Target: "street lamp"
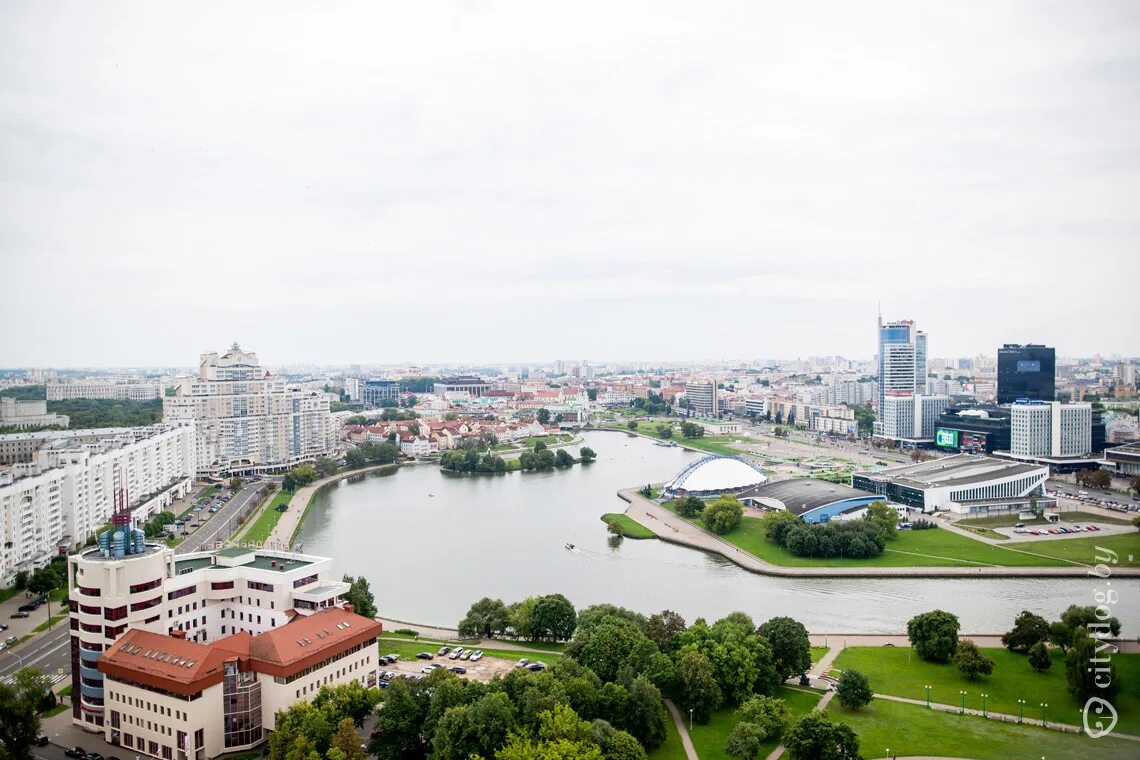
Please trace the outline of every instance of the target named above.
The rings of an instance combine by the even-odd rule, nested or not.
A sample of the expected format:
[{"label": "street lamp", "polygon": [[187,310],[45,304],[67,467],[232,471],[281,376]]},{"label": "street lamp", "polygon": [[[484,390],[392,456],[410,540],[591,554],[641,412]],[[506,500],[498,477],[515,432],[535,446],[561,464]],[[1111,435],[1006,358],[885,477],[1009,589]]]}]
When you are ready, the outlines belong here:
[{"label": "street lamp", "polygon": [[967,692],[961,689],[960,694],[960,714],[964,713],[965,705],[965,700]]},{"label": "street lamp", "polygon": [[1019,707],[1019,718],[1018,723],[1022,724],[1024,720],[1024,708],[1026,704],[1026,701],[1022,699],[1017,700]]},{"label": "street lamp", "polygon": [[981,694],[982,704],[982,709],[983,717],[988,717],[986,705],[987,704],[988,694]]},{"label": "street lamp", "polygon": [[930,695],[932,686],[928,685],[925,685],[926,699],[926,708],[931,709]]},{"label": "street lamp", "polygon": [[1047,713],[1048,703],[1041,703],[1042,717],[1042,723],[1043,727],[1046,727],[1047,719]]},{"label": "street lamp", "polygon": [[694,709],[690,707],[690,731],[692,731],[693,727],[693,717]]}]

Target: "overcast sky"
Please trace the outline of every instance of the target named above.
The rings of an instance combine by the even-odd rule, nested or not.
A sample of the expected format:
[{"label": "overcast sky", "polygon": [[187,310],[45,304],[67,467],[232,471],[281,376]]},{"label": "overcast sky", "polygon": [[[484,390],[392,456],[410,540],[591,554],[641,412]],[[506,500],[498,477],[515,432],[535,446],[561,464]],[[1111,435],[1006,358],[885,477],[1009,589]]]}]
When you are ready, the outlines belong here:
[{"label": "overcast sky", "polygon": [[187,365],[237,339],[268,363],[771,357],[873,354],[877,302],[886,318],[913,318],[928,332],[931,357],[994,353],[1001,342],[1046,342],[1065,355],[1140,352],[1140,2],[677,3],[50,3],[0,3],[0,366]]}]

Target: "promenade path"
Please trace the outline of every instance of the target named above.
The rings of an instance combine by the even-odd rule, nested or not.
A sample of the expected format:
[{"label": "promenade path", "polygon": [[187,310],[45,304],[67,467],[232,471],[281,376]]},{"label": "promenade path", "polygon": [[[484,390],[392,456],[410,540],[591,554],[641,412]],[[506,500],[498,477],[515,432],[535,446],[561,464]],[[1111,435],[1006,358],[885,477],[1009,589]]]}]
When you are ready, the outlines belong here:
[{"label": "promenade path", "polygon": [[300,525],[313,495],[323,486],[338,480],[358,476],[386,468],[401,466],[393,464],[384,464],[341,472],[335,475],[317,480],[297,490],[289,502],[289,507],[274,527],[265,543],[266,546],[277,546],[290,547],[295,532]]},{"label": "promenade path", "polygon": [[[766,575],[807,578],[864,577],[941,577],[950,578],[973,577],[1072,577],[1087,578],[1090,568],[1085,566],[1061,567],[997,567],[989,566],[967,567],[791,567],[774,565],[758,558],[723,539],[676,515],[631,488],[618,491],[618,496],[629,504],[625,514],[654,533],[660,539],[719,555],[748,571]],[[1140,568],[1113,568],[1114,577],[1140,577]]]},{"label": "promenade path", "polygon": [[[820,699],[815,708],[816,711],[825,712],[828,704],[835,696],[835,691],[828,691],[823,694]],[[766,760],[777,760],[782,757],[786,750],[784,745],[780,744],[767,756]]]},{"label": "promenade path", "polygon": [[688,760],[699,760],[699,759],[684,721],[684,719],[676,705],[670,700],[666,698],[665,704],[676,726],[684,749]]}]

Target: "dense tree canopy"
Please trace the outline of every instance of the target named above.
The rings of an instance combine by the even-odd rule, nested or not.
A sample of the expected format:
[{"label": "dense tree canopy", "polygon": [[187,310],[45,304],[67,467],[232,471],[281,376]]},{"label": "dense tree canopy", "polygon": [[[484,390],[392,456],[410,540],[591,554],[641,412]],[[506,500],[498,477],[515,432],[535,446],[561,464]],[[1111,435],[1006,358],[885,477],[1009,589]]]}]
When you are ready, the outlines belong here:
[{"label": "dense tree canopy", "polygon": [[40,727],[39,713],[51,682],[36,668],[23,668],[17,671],[9,683],[0,683],[0,756],[6,760],[31,760],[33,743]]},{"label": "dense tree canopy", "polygon": [[472,605],[463,619],[458,626],[459,635],[464,637],[475,636],[486,638],[498,636],[506,632],[510,623],[510,616],[507,607],[501,600],[484,597]]},{"label": "dense tree canopy", "polygon": [[777,673],[782,681],[792,676],[805,673],[811,666],[810,642],[806,628],[799,622],[789,617],[776,617],[764,623],[757,629],[757,633],[768,641],[772,649],[773,663]]},{"label": "dense tree canopy", "polygon": [[941,610],[936,610],[919,614],[909,620],[907,626],[908,638],[920,658],[935,661],[947,661],[952,657],[958,646],[958,635],[960,628],[957,616]]},{"label": "dense tree canopy", "polygon": [[743,507],[734,497],[725,495],[717,498],[706,507],[701,515],[701,522],[711,531],[721,535],[729,533],[739,525],[743,515]]},{"label": "dense tree canopy", "polygon": [[855,732],[846,724],[832,722],[825,713],[813,712],[796,722],[784,735],[783,742],[790,760],[860,760],[859,743]]},{"label": "dense tree canopy", "polygon": [[1015,619],[1013,628],[1002,636],[1001,640],[1003,645],[1013,652],[1026,652],[1037,643],[1047,641],[1049,636],[1049,623],[1042,617],[1026,610],[1021,612]]}]

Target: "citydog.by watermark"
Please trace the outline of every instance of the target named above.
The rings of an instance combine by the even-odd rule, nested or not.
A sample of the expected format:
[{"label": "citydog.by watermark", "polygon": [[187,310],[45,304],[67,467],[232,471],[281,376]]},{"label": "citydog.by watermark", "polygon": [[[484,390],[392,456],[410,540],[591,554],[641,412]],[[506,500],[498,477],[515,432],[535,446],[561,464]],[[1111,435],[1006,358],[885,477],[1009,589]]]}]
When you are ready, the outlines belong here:
[{"label": "citydog.by watermark", "polygon": [[[1119,600],[1119,594],[1112,586],[1110,565],[1118,564],[1118,555],[1111,550],[1096,546],[1096,564],[1088,573],[1103,580],[1104,584],[1094,592],[1096,622],[1088,623],[1086,627],[1090,636],[1098,643],[1088,663],[1087,672],[1094,674],[1093,683],[1098,689],[1107,690],[1112,686],[1111,656],[1119,652],[1119,648],[1108,640],[1112,635],[1108,621],[1112,616],[1112,608]],[[1112,732],[1119,720],[1115,706],[1103,696],[1089,696],[1082,709],[1082,720],[1084,732],[1093,739],[1105,737]]]}]

